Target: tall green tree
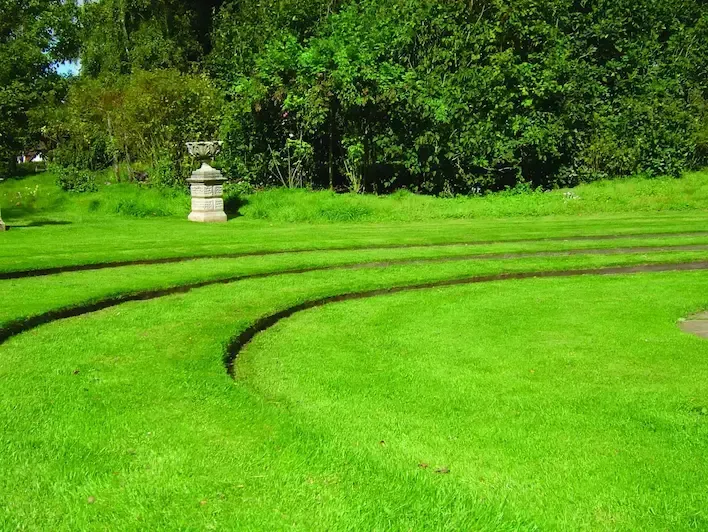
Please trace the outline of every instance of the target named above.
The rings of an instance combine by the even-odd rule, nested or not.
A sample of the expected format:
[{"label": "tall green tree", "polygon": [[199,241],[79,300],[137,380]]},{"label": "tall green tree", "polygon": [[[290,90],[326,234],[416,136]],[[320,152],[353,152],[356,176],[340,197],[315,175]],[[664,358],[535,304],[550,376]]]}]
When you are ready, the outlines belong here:
[{"label": "tall green tree", "polygon": [[203,72],[204,57],[211,49],[211,23],[221,0],[103,0],[84,3],[79,13],[81,74],[73,83],[64,104],[57,112],[52,123],[51,133],[58,147],[51,153],[57,163],[91,169],[113,166],[116,176],[126,173],[133,177],[136,162],[149,166],[161,184],[179,184],[184,170],[185,141],[217,137],[221,98],[216,86]]},{"label": "tall green tree", "polygon": [[59,62],[76,56],[78,43],[75,28],[77,7],[73,2],[62,0],[0,0],[0,92],[0,172],[11,172],[16,157],[20,151],[36,143],[41,135],[42,117],[48,103],[60,97],[65,85],[52,67]]},{"label": "tall green tree", "polygon": [[[117,157],[157,159],[156,152],[175,159],[183,155],[174,144],[186,138],[214,134],[214,119],[200,132],[197,115],[181,116],[192,108],[221,117],[221,88],[228,100],[220,132],[227,144],[224,155],[227,173],[256,185],[283,184],[385,192],[404,187],[421,192],[440,194],[470,193],[514,187],[555,187],[611,176],[671,174],[708,163],[708,5],[701,0],[103,0],[85,3],[80,13],[82,76],[67,101],[67,116],[57,119],[64,158],[96,168]],[[162,113],[159,96],[169,102]]]},{"label": "tall green tree", "polygon": [[677,174],[690,167],[708,163],[706,135],[708,90],[708,5],[696,0],[485,0],[470,2],[434,0],[354,0],[338,3],[311,0],[233,1],[222,10],[215,32],[215,73],[227,84],[232,103],[224,129],[234,173],[262,183],[273,182],[272,157],[287,151],[291,136],[312,146],[315,161],[311,184],[383,191],[405,186],[421,192],[451,193],[503,188],[521,183],[549,187],[632,173]]},{"label": "tall green tree", "polygon": [[214,11],[221,5],[221,0],[103,0],[85,4],[81,17],[83,32],[81,46],[82,67],[85,75],[96,77],[102,75],[127,74],[136,69],[147,70],[174,68],[183,71],[199,68],[202,57],[211,50],[211,24]]}]

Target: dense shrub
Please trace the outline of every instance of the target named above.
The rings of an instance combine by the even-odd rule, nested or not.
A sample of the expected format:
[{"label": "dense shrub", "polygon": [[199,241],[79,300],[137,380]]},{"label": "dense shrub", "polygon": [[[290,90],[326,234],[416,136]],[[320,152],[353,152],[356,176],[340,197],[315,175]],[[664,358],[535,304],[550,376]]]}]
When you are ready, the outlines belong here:
[{"label": "dense shrub", "polygon": [[220,136],[226,141],[222,162],[227,175],[255,187],[276,185],[378,193],[402,189],[450,197],[526,187],[546,189],[635,174],[673,176],[708,163],[708,3],[696,0],[207,0],[106,0],[82,3],[80,16],[82,73],[44,131],[56,161],[81,168],[126,167],[129,177],[136,162],[150,169],[148,183],[179,188],[191,168],[183,143]]},{"label": "dense shrub", "polygon": [[54,170],[57,175],[57,184],[63,191],[78,193],[94,192],[98,190],[96,182],[95,176],[92,172],[85,170],[80,170],[74,167],[56,167]]},{"label": "dense shrub", "polygon": [[222,98],[214,83],[207,76],[183,74],[175,70],[138,71],[122,77],[93,79],[85,76],[73,83],[65,104],[58,113],[50,129],[58,145],[51,155],[56,162],[89,169],[100,169],[113,165],[118,176],[118,165],[128,166],[128,175],[133,175],[132,166],[138,160],[154,169],[151,176],[157,184],[172,186],[182,183],[189,170],[185,143],[189,141],[211,139],[217,136],[221,115]]},{"label": "dense shrub", "polygon": [[230,2],[222,9],[215,33],[216,48],[212,60],[217,76],[227,84],[231,101],[223,129],[226,141],[227,167],[232,174],[260,185],[279,183],[271,170],[271,153],[281,153],[293,136],[312,147],[315,161],[307,184],[383,192],[404,187],[420,192],[451,194],[503,189],[523,180],[546,188],[638,173],[679,175],[684,169],[707,164],[706,135],[708,128],[708,6],[695,0],[487,0],[471,2],[432,0],[264,0],[257,2]]}]

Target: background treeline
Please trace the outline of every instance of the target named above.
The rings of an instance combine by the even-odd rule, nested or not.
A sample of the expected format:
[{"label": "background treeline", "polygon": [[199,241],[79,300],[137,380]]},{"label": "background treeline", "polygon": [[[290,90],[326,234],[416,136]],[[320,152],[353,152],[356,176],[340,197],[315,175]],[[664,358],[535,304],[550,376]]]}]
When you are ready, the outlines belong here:
[{"label": "background treeline", "polygon": [[[280,185],[386,192],[402,188],[432,194],[467,194],[513,187],[552,187],[641,173],[678,175],[683,170],[708,164],[708,4],[698,0],[116,0],[104,0],[74,7],[65,37],[49,39],[81,57],[82,74],[73,81],[49,84],[62,95],[41,99],[42,121],[31,120],[31,105],[18,122],[27,132],[21,141],[42,139],[57,163],[93,169],[113,166],[128,179],[147,173],[152,182],[165,185],[179,184],[189,169],[184,151],[184,141],[219,137],[227,142],[221,163],[228,176],[254,186]],[[15,38],[11,23],[2,15],[2,48]],[[42,0],[47,8],[70,10],[66,3]],[[24,0],[0,0],[26,7],[43,2]],[[0,70],[2,91],[13,76]],[[58,14],[50,28],[63,28]]]}]

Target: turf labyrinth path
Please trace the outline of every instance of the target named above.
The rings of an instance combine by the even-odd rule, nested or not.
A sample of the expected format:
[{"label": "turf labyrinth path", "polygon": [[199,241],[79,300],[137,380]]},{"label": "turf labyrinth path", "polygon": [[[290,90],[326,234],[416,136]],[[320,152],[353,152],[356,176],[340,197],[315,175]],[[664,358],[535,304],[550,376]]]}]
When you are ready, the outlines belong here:
[{"label": "turf labyrinth path", "polygon": [[[8,321],[0,325],[0,344],[11,337],[52,321],[79,316],[132,301],[143,301],[186,292],[215,284],[226,284],[248,279],[340,269],[385,268],[396,265],[481,260],[506,260],[539,257],[568,257],[580,255],[632,255],[674,252],[708,252],[708,244],[687,244],[689,245],[643,246],[568,249],[557,251],[506,252],[404,259],[396,258],[383,261],[355,262],[332,265],[323,265],[223,277],[191,283],[179,284],[163,289],[153,289],[122,294],[81,304],[50,310],[44,313]],[[292,315],[296,311],[342,300],[369,297],[405,290],[418,290],[454,284],[478,283],[514,279],[552,276],[599,275],[679,270],[698,270],[707,268],[705,260],[685,263],[647,264],[634,266],[503,273],[435,281],[428,283],[408,285],[333,296],[299,305],[294,309],[286,309],[277,313],[279,317]],[[319,250],[314,249],[291,252],[275,251],[260,253],[214,255],[206,257],[176,257],[125,262],[111,262],[83,265],[66,266],[53,269],[0,272],[0,279],[23,279],[48,276],[68,272],[77,272],[139,266],[180,263],[211,259],[294,254],[300,254]],[[598,235],[593,237],[549,238],[537,240],[504,241],[503,243],[565,241],[590,241],[617,240],[628,236]],[[471,242],[459,242],[448,244],[381,246],[370,248],[355,248],[351,251],[408,248],[470,246],[489,243]],[[249,328],[248,332],[267,328],[264,324],[274,322],[273,316],[266,316]],[[671,234],[672,237],[708,237],[708,232]],[[644,238],[665,238],[667,233],[640,235]],[[230,352],[234,350],[236,345],[244,342],[237,339],[231,342]],[[334,248],[326,251],[349,251],[344,248]],[[232,361],[226,364],[231,374]],[[226,358],[234,357],[227,353]]]},{"label": "turf labyrinth path", "polygon": [[[0,274],[0,286],[6,296],[0,316],[0,382],[8,384],[0,395],[0,426],[6,427],[0,490],[7,494],[0,527],[75,529],[118,526],[125,528],[289,528],[316,529],[455,527],[501,530],[549,528],[690,528],[708,525],[705,495],[698,495],[708,472],[699,462],[705,448],[695,442],[705,425],[703,418],[691,418],[690,441],[675,443],[693,462],[696,478],[686,478],[689,500],[664,493],[658,467],[652,494],[610,490],[617,499],[610,502],[600,490],[548,494],[549,508],[543,511],[524,507],[535,499],[514,492],[526,490],[502,460],[495,473],[492,456],[478,469],[497,478],[486,486],[473,474],[441,484],[448,467],[440,463],[430,477],[427,462],[401,470],[405,449],[379,456],[388,444],[382,438],[376,450],[353,448],[337,434],[329,434],[309,410],[307,396],[288,395],[288,379],[261,394],[252,354],[243,380],[238,370],[240,355],[259,336],[257,352],[277,340],[282,324],[319,307],[367,303],[414,293],[433,298],[468,285],[491,295],[504,284],[529,294],[553,285],[584,287],[587,279],[603,277],[631,284],[633,279],[655,279],[658,287],[695,281],[698,288],[708,281],[708,232],[686,231],[679,233],[583,235],[515,240],[373,245],[350,248],[281,250],[67,264],[35,270],[8,270]],[[705,310],[708,298],[696,292],[680,308],[684,316]],[[679,324],[684,331],[705,335],[705,313]],[[152,426],[147,435],[160,434],[165,439],[154,446],[146,439],[135,442],[135,433]],[[697,387],[688,401],[708,402],[708,392]],[[371,341],[383,343],[402,325],[392,322],[390,330]],[[334,394],[328,401],[356,395],[362,382],[355,389]],[[690,348],[708,353],[698,338]],[[224,457],[242,456],[246,463]],[[45,504],[39,512],[32,500]]]}]

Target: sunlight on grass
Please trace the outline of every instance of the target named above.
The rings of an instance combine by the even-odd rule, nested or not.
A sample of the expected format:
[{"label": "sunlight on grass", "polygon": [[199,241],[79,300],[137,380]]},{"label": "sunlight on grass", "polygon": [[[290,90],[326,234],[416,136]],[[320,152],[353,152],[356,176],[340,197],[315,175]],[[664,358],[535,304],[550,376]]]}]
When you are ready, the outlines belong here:
[{"label": "sunlight on grass", "polygon": [[[706,271],[507,281],[427,290],[330,305],[295,315],[256,336],[235,361],[235,382],[225,371],[230,342],[263,318],[306,302],[351,293],[489,275],[659,264],[703,263],[708,257],[705,174],[696,173],[679,180],[628,180],[577,187],[572,198],[563,191],[444,199],[398,194],[388,198],[274,190],[251,196],[240,217],[222,225],[195,225],[184,220],[186,196],[121,184],[104,185],[98,194],[73,195],[57,192],[48,173],[1,183],[0,196],[11,231],[0,235],[0,272],[102,264],[105,268],[0,280],[0,326],[73,306],[83,308],[74,318],[45,320],[0,344],[0,423],[4,453],[0,453],[0,529],[230,529],[379,530],[699,529],[708,527],[705,475],[708,341],[681,333],[676,320],[708,307]],[[226,283],[140,301],[116,301],[100,312],[80,306],[111,298],[228,279]],[[116,266],[110,262],[193,257],[183,262]],[[258,253],[252,256],[209,258],[209,254]]]},{"label": "sunlight on grass", "polygon": [[336,304],[298,314],[258,337],[240,358],[239,375],[248,385],[303,426],[340,446],[343,454],[355,449],[382,470],[397,470],[414,484],[420,477],[435,478],[435,470],[448,469],[447,489],[471,500],[504,500],[511,512],[528,516],[540,529],[563,528],[677,529],[708,526],[707,501],[703,484],[708,423],[700,408],[708,404],[708,393],[702,384],[708,377],[707,343],[679,332],[676,320],[690,311],[708,306],[708,276],[704,273],[524,281],[426,291]]},{"label": "sunlight on grass", "polygon": [[[632,178],[594,182],[569,189],[520,193],[509,191],[474,197],[439,198],[412,194],[404,191],[388,196],[337,194],[327,191],[271,189],[238,198],[227,198],[227,203],[243,204],[238,212],[247,219],[284,223],[298,222],[319,223],[389,221],[413,221],[488,218],[515,216],[580,215],[606,213],[708,211],[708,172],[689,172],[682,178]],[[50,172],[4,182],[0,188],[0,204],[5,218],[20,225],[34,218],[73,220],[117,215],[130,218],[186,217],[189,211],[189,198],[185,191],[145,187],[128,183],[115,183],[109,172],[98,173],[99,192],[82,194],[65,193],[58,189]],[[237,213],[231,210],[230,214],[233,218]]]}]

